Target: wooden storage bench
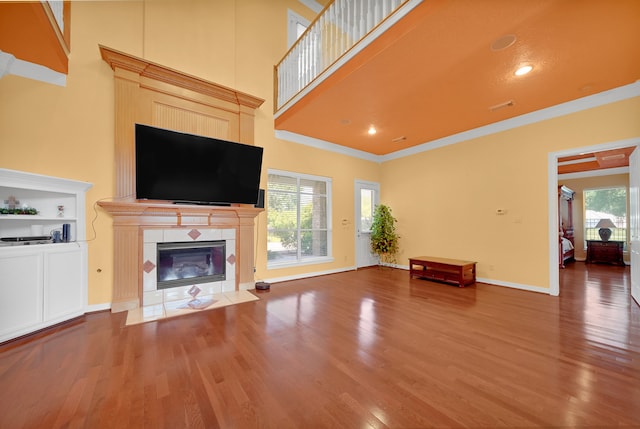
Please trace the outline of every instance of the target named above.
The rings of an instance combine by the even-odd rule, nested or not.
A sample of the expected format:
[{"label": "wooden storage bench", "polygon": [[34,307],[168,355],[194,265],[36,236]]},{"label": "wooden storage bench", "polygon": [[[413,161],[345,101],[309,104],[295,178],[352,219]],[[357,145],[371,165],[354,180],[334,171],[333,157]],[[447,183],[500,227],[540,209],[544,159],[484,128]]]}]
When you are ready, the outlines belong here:
[{"label": "wooden storage bench", "polygon": [[410,265],[410,279],[415,276],[443,282],[452,283],[462,287],[476,282],[476,262],[427,256],[420,256],[409,259]]}]

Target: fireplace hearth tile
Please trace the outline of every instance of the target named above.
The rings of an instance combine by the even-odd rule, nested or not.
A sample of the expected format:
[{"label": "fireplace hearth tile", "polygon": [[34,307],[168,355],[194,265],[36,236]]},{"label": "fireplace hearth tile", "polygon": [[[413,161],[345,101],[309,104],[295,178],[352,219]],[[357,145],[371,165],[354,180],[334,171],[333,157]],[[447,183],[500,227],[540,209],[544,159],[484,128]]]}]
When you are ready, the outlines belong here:
[{"label": "fireplace hearth tile", "polygon": [[236,304],[253,301],[260,299],[248,291],[241,290],[241,291],[224,292],[223,295],[233,303]]},{"label": "fireplace hearth tile", "polygon": [[162,305],[164,298],[163,292],[161,291],[143,291],[143,306]]},{"label": "fireplace hearth tile", "polygon": [[137,324],[150,321],[158,320],[166,317],[166,313],[163,304],[156,304],[137,308],[129,311],[127,316],[126,325]]},{"label": "fireplace hearth tile", "polygon": [[259,298],[248,291],[241,290],[210,295],[198,295],[198,299],[205,300],[209,299],[215,301],[209,306],[202,309],[180,308],[185,306],[192,298],[181,299],[160,304],[146,306],[129,311],[127,317],[126,326],[153,321],[157,321],[178,316],[189,314],[196,312],[207,311],[233,305],[259,300]]},{"label": "fireplace hearth tile", "polygon": [[235,279],[227,279],[226,281],[222,282],[222,292],[228,292],[235,291]]}]

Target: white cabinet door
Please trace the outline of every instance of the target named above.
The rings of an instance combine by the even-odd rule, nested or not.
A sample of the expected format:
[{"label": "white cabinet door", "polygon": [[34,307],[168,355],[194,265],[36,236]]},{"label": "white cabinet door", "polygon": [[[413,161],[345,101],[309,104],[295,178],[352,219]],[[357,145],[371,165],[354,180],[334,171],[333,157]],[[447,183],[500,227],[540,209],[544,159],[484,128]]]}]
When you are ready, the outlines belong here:
[{"label": "white cabinet door", "polygon": [[43,322],[43,304],[42,281],[43,276],[42,255],[41,251],[24,248],[19,248],[11,253],[5,252],[0,253],[0,342],[29,332],[31,328]]},{"label": "white cabinet door", "polygon": [[84,312],[83,276],[83,255],[80,248],[62,244],[59,248],[48,250],[44,255],[44,317],[46,322],[55,322],[79,315]]}]

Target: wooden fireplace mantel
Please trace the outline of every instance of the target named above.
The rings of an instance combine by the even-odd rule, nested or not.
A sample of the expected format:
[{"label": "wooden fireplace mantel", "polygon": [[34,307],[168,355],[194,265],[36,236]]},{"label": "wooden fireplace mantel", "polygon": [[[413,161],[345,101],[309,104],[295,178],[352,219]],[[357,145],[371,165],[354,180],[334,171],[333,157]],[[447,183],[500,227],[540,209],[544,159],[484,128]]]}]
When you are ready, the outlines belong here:
[{"label": "wooden fireplace mantel", "polygon": [[251,219],[253,225],[253,220],[263,209],[247,205],[217,206],[213,205],[175,204],[168,201],[133,200],[122,200],[120,201],[102,201],[97,204],[104,208],[114,219],[114,224],[123,225],[156,226],[160,225],[167,226],[189,226],[194,225],[223,227],[235,222],[233,219]]},{"label": "wooden fireplace mantel", "polygon": [[112,301],[112,312],[118,312],[132,309],[141,306],[143,261],[141,254],[144,230],[152,228],[223,228],[236,230],[236,290],[247,289],[254,285],[254,219],[263,209],[245,205],[231,206],[206,206],[182,204],[173,204],[169,202],[153,202],[142,200],[126,200],[124,201],[102,201],[97,204],[112,216],[114,224],[114,255],[115,259],[114,286]]},{"label": "wooden fireplace mantel", "polygon": [[186,89],[198,94],[206,95],[218,100],[223,100],[241,106],[247,107],[252,110],[261,106],[265,100],[260,98],[190,75],[150,61],[127,54],[99,44],[102,59],[110,65],[114,72],[119,69],[133,72],[141,78],[146,78],[151,81],[162,82],[175,87]]},{"label": "wooden fireplace mantel", "polygon": [[115,101],[115,200],[98,203],[114,218],[114,280],[111,311],[124,311],[141,305],[143,234],[146,228],[219,228],[236,230],[236,289],[246,289],[253,284],[254,244],[254,218],[263,210],[247,205],[224,207],[199,206],[135,200],[135,123],[253,145],[255,112],[263,103],[263,99],[193,76],[171,68],[100,45],[101,58],[113,69]]}]

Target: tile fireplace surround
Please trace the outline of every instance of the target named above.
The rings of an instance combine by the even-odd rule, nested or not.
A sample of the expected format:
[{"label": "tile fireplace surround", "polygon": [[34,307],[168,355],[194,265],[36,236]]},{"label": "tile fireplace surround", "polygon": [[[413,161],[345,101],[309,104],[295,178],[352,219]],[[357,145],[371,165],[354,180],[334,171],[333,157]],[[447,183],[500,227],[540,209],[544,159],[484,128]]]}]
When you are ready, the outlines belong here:
[{"label": "tile fireplace surround", "polygon": [[143,305],[165,303],[173,299],[185,299],[188,287],[169,288],[164,291],[157,291],[153,279],[156,273],[154,267],[156,243],[161,241],[176,242],[226,240],[226,280],[222,282],[212,282],[199,287],[212,293],[220,293],[246,290],[254,288],[254,219],[263,209],[244,205],[227,207],[203,206],[132,200],[128,201],[103,201],[98,204],[112,216],[114,228],[114,285],[111,311],[116,312],[134,309]]},{"label": "tile fireplace surround", "polygon": [[[235,251],[235,229],[190,228],[179,228],[177,229],[146,229],[143,233],[143,251],[141,265],[142,269],[143,287],[142,306],[161,304],[190,298],[189,290],[193,284],[201,289],[203,296],[235,291],[235,262],[236,258]],[[225,240],[226,254],[226,279],[222,281],[195,283],[189,285],[173,287],[162,289],[157,289],[157,272],[158,268],[157,253],[157,244],[162,243],[183,243],[209,241],[221,241]]]}]

